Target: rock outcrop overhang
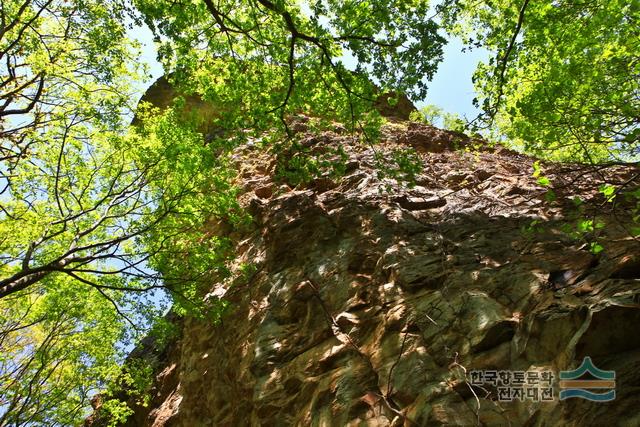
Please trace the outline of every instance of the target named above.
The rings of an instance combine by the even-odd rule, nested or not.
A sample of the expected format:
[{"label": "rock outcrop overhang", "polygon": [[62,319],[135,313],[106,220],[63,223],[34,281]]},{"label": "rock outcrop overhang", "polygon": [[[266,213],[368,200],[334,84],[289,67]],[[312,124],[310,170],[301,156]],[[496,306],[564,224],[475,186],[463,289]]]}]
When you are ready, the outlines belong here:
[{"label": "rock outcrop overhang", "polygon": [[[232,309],[217,326],[191,318],[178,321],[181,337],[157,353],[158,363],[150,407],[136,407],[128,426],[433,426],[440,425],[533,426],[640,425],[640,340],[636,331],[640,321],[640,243],[630,235],[631,209],[620,197],[617,204],[606,203],[596,186],[604,173],[609,181],[623,182],[637,175],[638,169],[619,167],[596,173],[578,165],[542,164],[551,186],[542,186],[532,175],[534,159],[500,147],[491,147],[458,134],[411,122],[397,122],[384,127],[382,142],[372,146],[358,143],[340,131],[297,135],[317,155],[342,147],[348,154],[343,178],[321,177],[293,187],[277,177],[278,158],[250,143],[239,147],[233,155],[243,193],[240,200],[256,221],[252,230],[229,232],[237,253],[233,268],[238,273],[226,282],[211,284],[211,293],[230,301]],[[559,371],[576,369],[587,356],[602,370],[615,371],[615,399],[609,402],[593,402],[578,398],[559,400]],[[528,376],[552,374],[550,383],[539,382],[522,388],[551,390],[551,399],[543,400],[538,393],[504,400],[499,382],[476,384],[471,372],[523,372]],[[395,149],[414,147],[423,166],[413,187],[379,176],[379,158],[392,158]],[[570,230],[585,217],[605,225],[580,235]],[[591,244],[597,241],[605,250],[594,256]],[[583,200],[580,212],[572,199]]]}]

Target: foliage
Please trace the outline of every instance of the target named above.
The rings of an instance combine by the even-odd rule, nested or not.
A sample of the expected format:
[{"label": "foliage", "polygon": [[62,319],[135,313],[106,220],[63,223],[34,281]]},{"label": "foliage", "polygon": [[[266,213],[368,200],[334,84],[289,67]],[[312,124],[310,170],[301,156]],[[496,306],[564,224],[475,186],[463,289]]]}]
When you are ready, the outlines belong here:
[{"label": "foliage", "polygon": [[121,376],[118,365],[126,351],[167,308],[166,290],[179,302],[175,310],[186,307],[197,315],[216,317],[220,307],[214,301],[204,304],[194,297],[212,269],[222,268],[224,246],[213,240],[197,245],[183,239],[194,235],[211,216],[222,216],[236,222],[247,220],[239,211],[229,177],[223,156],[216,156],[190,123],[177,120],[175,111],[153,112],[141,130],[127,128],[126,124],[135,74],[134,53],[124,35],[123,10],[116,4],[86,1],[78,2],[30,2],[2,4],[0,40],[5,67],[2,75],[0,117],[1,121],[0,283],[0,425],[75,425],[86,413],[89,397]]},{"label": "foliage", "polygon": [[114,344],[124,338],[125,326],[109,302],[96,291],[67,277],[54,280],[48,277],[35,286],[31,287],[28,293],[3,299],[0,305],[0,378],[0,425],[74,425],[85,413],[89,398],[102,385],[112,380],[118,375],[119,369],[117,362],[122,355],[122,348],[118,349]]},{"label": "foliage", "polygon": [[[81,416],[88,394],[115,378],[116,364],[123,354],[115,351],[118,343],[132,343],[165,309],[161,289],[174,296],[175,310],[216,318],[221,307],[211,301],[204,305],[198,297],[203,285],[219,270],[223,270],[229,246],[215,238],[201,239],[202,224],[213,216],[224,216],[238,222],[241,214],[232,214],[234,208],[238,209],[234,191],[223,172],[227,170],[223,160],[204,147],[202,138],[186,124],[177,123],[172,110],[163,115],[155,114],[142,131],[118,134],[96,126],[73,125],[41,134],[38,141],[31,146],[31,158],[15,165],[11,197],[4,205],[4,215],[0,224],[3,236],[13,236],[0,242],[3,256],[0,309],[11,310],[0,326],[10,342],[26,334],[34,335],[34,342],[15,353],[9,348],[2,349],[11,362],[0,373],[23,372],[15,382],[6,382],[5,396],[20,396],[4,415],[18,426],[37,410],[43,424],[64,419],[73,411],[66,406],[74,402],[75,416]],[[54,299],[60,308],[80,303],[86,310],[65,319],[82,351],[66,353],[71,346],[66,339],[47,340],[48,335],[63,327],[48,320],[58,312],[45,310],[42,319],[28,304],[22,312],[15,309],[35,299],[39,301]],[[24,387],[33,380],[52,389],[35,395],[40,399],[49,395],[48,401],[43,403],[24,395]],[[86,376],[70,376],[64,382],[52,380],[59,374],[87,370]],[[30,377],[28,367],[37,367],[30,360],[43,361],[53,372],[37,369]],[[54,406],[50,413],[41,409],[44,404]],[[52,396],[69,396],[57,402]],[[104,336],[95,338],[97,331],[103,331]],[[65,338],[71,332],[61,329]]]},{"label": "foliage", "polygon": [[502,133],[528,151],[554,159],[569,159],[592,163],[610,160],[637,161],[640,153],[640,98],[638,94],[638,82],[640,78],[640,34],[637,30],[640,17],[640,7],[637,2],[596,0],[578,1],[572,0],[533,2],[526,0],[518,2],[498,0],[479,4],[474,1],[454,0],[444,2],[441,7],[449,29],[464,36],[470,46],[481,46],[495,52],[495,57],[479,65],[474,77],[480,95],[477,102],[485,111],[485,123],[495,122]]},{"label": "foliage", "polygon": [[[448,0],[438,5],[444,25],[450,32],[462,36],[470,48],[481,47],[495,54],[487,63],[480,63],[473,77],[479,95],[474,101],[484,112],[472,124],[475,129],[484,128],[490,137],[545,159],[585,163],[599,173],[601,167],[619,164],[637,164],[640,160],[640,99],[638,95],[640,76],[640,34],[637,30],[640,17],[640,5],[636,2],[592,0],[582,1],[569,0],[534,2],[527,0],[512,2],[500,0],[480,3],[466,0]],[[633,194],[634,178],[625,182],[607,183],[600,190],[607,201],[612,202],[619,193]],[[577,219],[573,232],[585,236],[597,234],[597,222],[586,216]],[[547,202],[553,202],[557,197],[547,177],[538,175],[538,184],[549,188],[546,194]],[[591,252],[599,252],[604,249],[595,239],[589,241]],[[584,231],[589,223],[595,231]],[[635,226],[628,233],[634,235]]]},{"label": "foliage", "polygon": [[129,416],[133,414],[134,410],[130,408],[126,402],[121,401],[117,399],[107,399],[104,403],[100,408],[103,412],[104,419],[108,427],[113,427],[124,424],[127,420]]},{"label": "foliage", "polygon": [[[159,56],[166,69],[175,70],[175,80],[185,91],[202,93],[205,99],[222,107],[216,125],[222,128],[272,129],[279,120],[286,127],[285,117],[300,111],[336,120],[356,129],[374,119],[371,106],[377,97],[374,82],[384,91],[393,90],[406,93],[415,98],[423,98],[426,93],[426,83],[433,75],[442,55],[442,46],[446,40],[438,34],[438,25],[430,18],[428,2],[420,0],[324,1],[299,2],[290,0],[263,0],[214,2],[136,0],[135,4],[144,20],[155,33],[160,44]],[[344,60],[351,56],[355,65],[349,68]]]},{"label": "foliage", "polygon": [[[153,173],[143,165],[137,165],[128,157],[131,149],[120,125],[131,95],[130,84],[136,77],[135,50],[125,37],[122,6],[112,2],[36,0],[3,2],[0,10],[0,313],[0,425],[74,425],[85,413],[89,396],[117,376],[124,346],[135,332],[127,322],[143,328],[152,315],[150,295],[131,296],[117,290],[121,288],[140,290],[143,286],[135,270],[144,256],[130,244],[163,214],[153,212],[153,200],[143,192]],[[129,275],[116,274],[118,270],[129,271]]]},{"label": "foliage", "polygon": [[132,97],[130,83],[140,68],[134,60],[137,54],[134,44],[127,40],[123,23],[125,11],[120,2],[87,0],[27,0],[23,1],[10,0],[2,3],[0,10],[0,120],[0,158],[2,162],[0,177],[3,193],[8,190],[13,166],[21,159],[29,156],[31,147],[37,143],[32,137],[34,133],[65,120],[70,115],[77,115],[86,120],[100,121],[104,127],[118,127],[122,108]]},{"label": "foliage", "polygon": [[[423,163],[418,153],[412,148],[394,148],[390,154],[390,158],[385,157],[382,153],[377,152],[375,156],[377,171],[378,169],[377,177],[382,180],[386,178],[394,179],[401,184],[405,184],[409,187],[415,186],[416,182],[416,177],[423,169]],[[389,191],[391,187],[387,185],[385,188]]]},{"label": "foliage", "polygon": [[233,227],[244,227],[252,220],[240,207],[237,200],[237,189],[232,184],[233,174],[226,155],[220,155],[228,141],[222,140],[212,140],[205,144],[202,135],[194,130],[196,123],[183,123],[179,104],[161,115],[157,110],[142,106],[139,115],[143,123],[138,134],[140,140],[135,144],[139,162],[153,165],[161,178],[150,181],[150,190],[163,204],[175,198],[180,204],[172,208],[168,206],[155,212],[170,211],[163,220],[155,224],[142,238],[143,247],[148,255],[149,266],[159,273],[163,284],[172,294],[174,301],[173,310],[183,314],[190,312],[195,315],[217,318],[219,306],[203,307],[200,299],[203,289],[214,280],[228,276],[226,261],[232,256],[228,239],[210,234],[203,235],[203,227],[214,218],[226,221]]},{"label": "foliage", "polygon": [[303,185],[310,183],[313,179],[322,177],[323,176],[330,179],[335,179],[343,176],[346,170],[346,163],[348,156],[342,147],[335,148],[331,147],[323,147],[320,153],[314,153],[313,148],[306,146],[295,140],[285,143],[274,144],[273,150],[277,158],[277,163],[275,173],[276,179],[287,183],[292,186]]},{"label": "foliage", "polygon": [[458,114],[446,112],[440,107],[433,104],[429,104],[421,108],[419,112],[413,112],[411,118],[413,120],[423,122],[433,126],[440,127],[449,130],[459,132],[464,132],[466,129],[466,122]]}]

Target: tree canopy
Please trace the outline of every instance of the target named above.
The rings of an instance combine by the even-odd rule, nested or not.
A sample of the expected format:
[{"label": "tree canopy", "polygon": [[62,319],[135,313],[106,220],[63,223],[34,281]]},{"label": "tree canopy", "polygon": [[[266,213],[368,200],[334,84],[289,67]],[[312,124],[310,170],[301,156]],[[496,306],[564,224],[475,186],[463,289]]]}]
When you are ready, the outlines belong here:
[{"label": "tree canopy", "polygon": [[[366,118],[376,97],[374,82],[383,91],[404,92],[417,99],[425,97],[427,80],[431,79],[442,56],[442,47],[445,40],[438,32],[439,25],[430,17],[429,3],[424,1],[321,1],[311,2],[271,1],[177,2],[140,0],[135,3],[144,20],[154,32],[159,43],[159,57],[165,68],[175,71],[174,81],[184,89],[202,94],[204,99],[220,106],[224,113],[216,125],[223,126],[261,128],[272,126],[274,118],[282,119],[288,114],[302,111],[340,120],[353,126]],[[352,58],[353,67],[348,67],[346,58]]]},{"label": "tree canopy", "polygon": [[551,158],[597,163],[605,161],[637,161],[640,150],[640,94],[637,89],[640,78],[640,4],[636,1],[577,1],[529,2],[493,1],[481,3],[461,0],[444,3],[447,25],[452,31],[465,37],[469,45],[487,47],[496,54],[485,64],[480,64],[474,78],[480,93],[477,102],[484,110],[484,125],[496,124],[499,131],[528,151]]},{"label": "tree canopy", "polygon": [[[216,219],[235,227],[246,227],[252,220],[238,205],[233,169],[229,167],[229,150],[248,137],[273,132],[273,140],[290,138],[290,118],[300,112],[319,118],[320,123],[339,122],[370,143],[381,120],[373,106],[382,92],[405,93],[413,100],[423,100],[442,56],[447,36],[461,35],[469,48],[484,47],[495,55],[487,64],[480,64],[474,77],[483,114],[467,125],[523,150],[549,158],[597,164],[638,162],[640,130],[639,3],[604,0],[529,2],[447,0],[437,5],[421,0],[368,1],[220,0],[5,0],[0,6],[0,425],[73,425],[85,415],[90,396],[122,380],[119,364],[132,343],[157,323],[169,303],[178,312],[215,320],[226,306],[221,300],[201,298],[211,282],[228,274],[226,263],[233,255],[223,236],[202,237],[204,225]],[[145,23],[154,33],[158,55],[167,75],[185,96],[196,95],[217,108],[204,132],[199,117],[185,113],[180,96],[164,111],[139,103],[135,90],[147,72],[139,60],[139,46],[128,38],[126,30]],[[127,414],[124,408],[112,407],[114,421]]]}]

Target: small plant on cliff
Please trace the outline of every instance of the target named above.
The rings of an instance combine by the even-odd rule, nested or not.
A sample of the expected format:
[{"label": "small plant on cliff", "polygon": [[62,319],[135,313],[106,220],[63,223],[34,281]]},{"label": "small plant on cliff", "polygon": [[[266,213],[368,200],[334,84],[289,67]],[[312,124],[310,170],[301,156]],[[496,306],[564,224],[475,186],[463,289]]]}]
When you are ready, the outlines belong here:
[{"label": "small plant on cliff", "polygon": [[[416,185],[416,176],[423,171],[423,164],[422,160],[416,151],[411,148],[404,148],[402,149],[393,149],[390,160],[378,153],[375,156],[378,171],[377,175],[379,179],[391,178],[402,184],[406,185],[410,188]],[[387,186],[387,191],[390,191],[390,187]]]},{"label": "small plant on cliff", "polygon": [[321,147],[319,155],[315,153],[312,147],[307,147],[296,141],[292,141],[284,144],[275,144],[274,149],[277,159],[277,164],[275,172],[275,178],[292,186],[303,185],[310,183],[313,179],[324,177],[330,179],[336,179],[344,175],[346,168],[346,162],[348,157],[342,147]]}]

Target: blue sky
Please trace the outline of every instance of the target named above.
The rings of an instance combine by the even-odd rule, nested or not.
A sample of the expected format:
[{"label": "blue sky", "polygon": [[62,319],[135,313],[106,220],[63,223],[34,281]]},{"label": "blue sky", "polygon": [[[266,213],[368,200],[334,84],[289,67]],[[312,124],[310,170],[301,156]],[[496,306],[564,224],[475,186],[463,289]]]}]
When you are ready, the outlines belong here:
[{"label": "blue sky", "polygon": [[461,52],[463,45],[459,39],[453,38],[444,49],[444,60],[439,66],[438,71],[430,85],[426,100],[418,105],[429,104],[435,104],[447,112],[465,115],[469,118],[473,118],[479,111],[473,107],[472,102],[475,94],[471,78],[478,62],[488,58],[488,52],[483,49],[475,49],[470,52]]}]

